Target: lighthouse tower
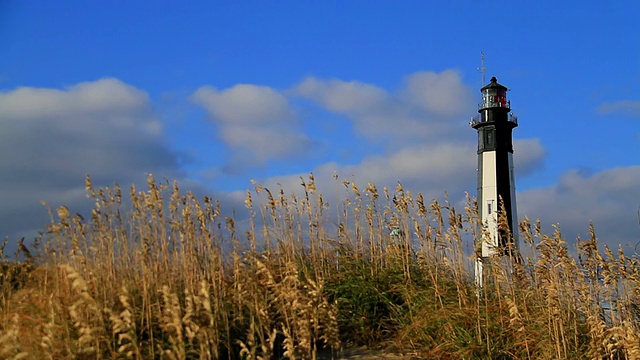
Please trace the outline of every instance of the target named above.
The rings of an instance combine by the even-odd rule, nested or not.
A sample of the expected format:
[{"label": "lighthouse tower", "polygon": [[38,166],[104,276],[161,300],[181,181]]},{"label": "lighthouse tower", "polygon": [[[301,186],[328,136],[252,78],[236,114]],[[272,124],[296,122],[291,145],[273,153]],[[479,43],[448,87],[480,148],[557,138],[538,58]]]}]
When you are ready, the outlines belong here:
[{"label": "lighthouse tower", "polygon": [[[513,151],[512,130],[518,126],[517,119],[510,111],[510,102],[507,98],[508,88],[498,83],[496,77],[492,77],[489,84],[481,88],[482,101],[479,105],[479,114],[473,117],[470,124],[478,133],[478,180],[477,199],[480,218],[487,230],[476,240],[481,242],[476,247],[481,254],[476,267],[476,282],[482,283],[483,264],[490,256],[511,254],[513,250],[517,249],[518,229],[513,162]],[[499,214],[504,210],[506,218],[507,231],[504,220],[500,226]]]}]

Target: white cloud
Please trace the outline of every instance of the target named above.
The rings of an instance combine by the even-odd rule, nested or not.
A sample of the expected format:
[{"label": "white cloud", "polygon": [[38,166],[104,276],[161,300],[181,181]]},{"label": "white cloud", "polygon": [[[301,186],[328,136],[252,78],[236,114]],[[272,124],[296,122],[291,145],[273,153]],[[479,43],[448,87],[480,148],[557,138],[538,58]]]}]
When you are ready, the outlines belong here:
[{"label": "white cloud", "polygon": [[532,219],[539,219],[547,225],[558,223],[564,234],[570,242],[574,241],[577,234],[587,238],[588,222],[592,221],[601,240],[616,248],[620,245],[635,245],[640,239],[640,227],[637,213],[640,208],[640,176],[640,166],[631,166],[610,169],[591,175],[586,175],[574,170],[565,173],[557,185],[525,191],[518,194],[519,217],[528,216]]},{"label": "white cloud", "polygon": [[357,180],[382,183],[388,185],[400,181],[409,188],[431,193],[444,193],[444,191],[458,191],[475,178],[474,173],[476,159],[474,146],[461,146],[453,144],[436,144],[435,146],[423,145],[405,148],[387,156],[372,156],[364,159],[359,165],[342,167],[339,172],[345,176],[354,176]]},{"label": "white cloud", "polygon": [[[160,129],[160,124],[150,116],[151,108],[147,94],[137,89],[127,85],[117,79],[108,78],[92,82],[85,82],[71,86],[64,90],[23,87],[2,94],[0,98],[0,106],[3,110],[4,117],[13,119],[15,121],[23,120],[31,122],[41,121],[46,122],[53,118],[60,119],[59,126],[69,126],[68,130],[82,128],[86,125],[93,127],[101,124],[87,122],[75,123],[64,120],[70,116],[83,116],[95,118],[109,117],[110,121],[108,126],[116,126],[122,128],[131,128],[135,127],[157,133]],[[144,118],[144,122],[132,121],[132,115],[140,115]]]},{"label": "white cloud", "polygon": [[527,176],[531,174],[542,166],[546,155],[546,151],[540,142],[540,139],[536,138],[529,139],[520,139],[514,140],[514,153],[513,157],[516,176]]},{"label": "white cloud", "polygon": [[436,114],[448,116],[463,115],[467,113],[468,109],[466,105],[472,100],[472,96],[468,88],[462,83],[459,75],[456,71],[450,70],[446,70],[439,74],[434,72],[417,72],[406,77],[406,87],[404,91],[404,95],[411,104],[419,107]]},{"label": "white cloud", "polygon": [[[0,152],[13,155],[0,158],[0,197],[7,200],[0,208],[1,223],[23,223],[17,227],[24,228],[47,221],[39,201],[43,199],[53,206],[64,204],[76,209],[86,209],[88,205],[84,195],[84,175],[89,173],[98,185],[108,185],[116,181],[125,186],[133,182],[143,182],[147,173],[153,173],[158,178],[174,179],[195,189],[199,185],[188,181],[178,168],[176,155],[164,142],[161,125],[146,93],[115,79],[105,79],[75,85],[63,90],[54,89],[22,88],[0,94],[0,121],[3,131],[0,135]],[[345,116],[361,139],[354,140],[352,146],[382,142],[381,153],[366,155],[356,164],[348,165],[332,162],[309,166],[309,171],[314,171],[319,189],[335,192],[336,183],[331,176],[334,172],[363,186],[370,182],[393,189],[398,181],[414,193],[421,192],[427,198],[442,197],[445,191],[459,200],[466,190],[475,193],[476,137],[462,113],[472,113],[475,107],[455,72],[412,74],[407,79],[407,86],[392,94],[371,84],[307,78],[290,92],[310,99],[324,109]],[[269,87],[243,84],[222,91],[208,86],[199,88],[190,99],[204,108],[217,127],[220,137],[234,152],[228,166],[263,164],[272,159],[288,159],[303,156],[311,141],[302,131],[298,119],[284,95]],[[517,175],[529,174],[543,162],[544,150],[538,139],[523,139],[515,142]],[[300,175],[284,175],[261,180],[266,186],[279,187],[278,183],[287,191],[299,190]],[[454,98],[446,107],[439,100],[440,93],[429,90],[430,86],[438,88]],[[241,202],[236,194],[217,194],[235,204]]]},{"label": "white cloud", "polygon": [[459,75],[454,71],[448,70],[441,73],[425,72],[416,73],[408,76],[404,87],[395,93],[390,93],[374,85],[355,81],[325,80],[311,77],[304,80],[291,90],[292,94],[311,100],[326,110],[343,115],[352,123],[356,134],[370,141],[381,142],[385,147],[398,149],[407,145],[425,142],[441,142],[464,138],[468,131],[466,117],[473,114],[473,105],[469,91],[461,82]]},{"label": "white cloud", "polygon": [[[570,247],[575,242],[576,236],[587,237],[589,221],[593,222],[600,242],[616,248],[620,245],[631,251],[640,240],[640,228],[638,214],[640,207],[640,198],[629,194],[640,194],[640,166],[613,168],[593,175],[584,175],[577,171],[568,171],[557,185],[517,192],[518,214],[522,220],[526,215],[532,220],[541,219],[545,234],[552,234],[552,224],[558,224]],[[419,192],[427,199],[435,198],[442,199],[446,190],[452,204],[460,204],[466,191],[475,197],[475,156],[468,156],[476,150],[471,147],[441,146],[419,146],[405,149],[388,156],[370,156],[358,164],[346,166],[333,162],[318,166],[313,169],[318,190],[323,194],[324,200],[335,205],[347,192],[340,181],[334,181],[331,176],[336,173],[340,179],[352,180],[362,189],[370,182],[376,185],[380,191],[386,186],[392,194],[398,181],[402,183],[404,188],[415,194]],[[259,182],[272,190],[282,188],[288,193],[301,194],[300,177],[307,179],[308,172],[264,179]],[[537,157],[520,159],[520,167],[529,168],[541,160]],[[527,146],[537,147],[535,140]]]},{"label": "white cloud", "polygon": [[[383,153],[366,156],[355,165],[345,165],[334,161],[313,168],[320,189],[324,188],[323,178],[330,179],[333,172],[363,185],[369,182],[393,188],[399,180],[407,189],[422,193],[427,197],[440,197],[446,192],[459,198],[467,191],[475,196],[477,159],[475,130],[468,126],[468,117],[474,114],[476,110],[472,95],[456,71],[445,71],[441,73],[419,72],[407,76],[404,87],[392,94],[373,85],[355,81],[325,80],[311,77],[304,80],[289,92],[310,100],[325,110],[345,116],[345,121],[350,121],[356,134],[373,143],[381,143]],[[520,139],[515,141],[515,163],[517,176],[526,176],[541,167],[546,152],[538,139]],[[296,187],[299,182],[300,173],[289,176],[280,176],[262,181],[267,185],[290,184]],[[326,189],[333,191],[331,186],[326,185]]]},{"label": "white cloud", "polygon": [[246,84],[241,84],[225,90],[219,91],[209,86],[204,86],[198,89],[192,96],[192,101],[206,109],[212,121],[218,125],[222,140],[236,152],[234,160],[249,164],[256,162],[262,164],[271,159],[286,159],[292,157],[297,157],[306,152],[311,143],[308,137],[302,133],[285,96],[273,89],[268,87]]},{"label": "white cloud", "polygon": [[389,94],[384,90],[373,85],[355,81],[348,82],[336,79],[330,80],[323,80],[312,77],[308,77],[299,84],[293,89],[293,93],[310,99],[320,104],[328,110],[339,113],[348,114],[368,113],[383,108],[389,100]]},{"label": "white cloud", "polygon": [[215,121],[231,124],[250,124],[276,122],[287,122],[291,120],[292,116],[287,99],[282,95],[270,87],[247,84],[240,84],[223,91],[219,91],[212,87],[208,86],[201,87],[193,94],[192,98],[196,103],[205,107]]},{"label": "white cloud", "polygon": [[287,128],[275,126],[230,126],[222,128],[222,136],[226,143],[233,148],[240,152],[237,155],[241,158],[245,156],[245,160],[248,162],[255,160],[259,163],[264,163],[271,159],[278,159],[297,158],[308,152],[312,142],[304,134],[295,132]]},{"label": "white cloud", "polygon": [[627,116],[632,117],[640,117],[640,100],[620,100],[622,101],[607,102],[600,104],[596,109],[597,112],[603,114],[611,114]]},{"label": "white cloud", "polygon": [[18,235],[44,226],[47,221],[46,211],[39,202],[44,200],[53,207],[64,204],[77,211],[86,210],[89,204],[85,197],[84,178],[88,173],[98,186],[112,185],[115,181],[126,187],[135,182],[144,182],[148,173],[152,173],[159,178],[180,179],[182,174],[178,169],[176,155],[165,143],[161,133],[162,128],[155,115],[147,94],[116,79],[103,79],[98,81],[81,83],[62,90],[25,87],[0,93],[0,154],[0,198],[4,199],[0,205],[0,222],[3,226],[0,237]]},{"label": "white cloud", "polygon": [[[386,155],[371,155],[354,165],[345,165],[334,162],[326,163],[318,166],[313,169],[320,190],[335,191],[331,183],[332,174],[337,174],[343,179],[348,179],[355,182],[359,185],[366,185],[369,181],[381,188],[385,186],[392,190],[399,181],[407,189],[415,193],[420,192],[428,198],[440,198],[446,191],[457,201],[462,200],[466,191],[475,197],[477,160],[476,153],[476,144],[469,142],[465,143],[444,143],[424,144],[409,146]],[[519,158],[517,163],[516,174],[520,177],[519,168],[532,169],[538,166],[542,161],[544,154],[537,140],[516,142],[517,147],[523,151],[532,150],[529,155]],[[294,174],[289,176],[280,176],[262,180],[261,183],[273,187],[279,184],[286,188],[290,187],[294,189],[298,187],[300,176],[306,177],[307,174]]]}]

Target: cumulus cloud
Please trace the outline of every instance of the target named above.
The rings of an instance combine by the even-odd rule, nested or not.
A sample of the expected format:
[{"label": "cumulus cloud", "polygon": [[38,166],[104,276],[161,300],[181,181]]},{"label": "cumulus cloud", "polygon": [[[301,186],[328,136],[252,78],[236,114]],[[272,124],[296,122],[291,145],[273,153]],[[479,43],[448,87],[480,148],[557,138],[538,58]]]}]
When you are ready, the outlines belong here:
[{"label": "cumulus cloud", "polygon": [[292,116],[289,108],[287,99],[282,95],[270,87],[247,84],[240,84],[223,91],[219,91],[212,87],[208,86],[204,86],[198,89],[193,95],[193,100],[206,108],[216,121],[232,124],[242,123],[243,124],[252,124],[270,122],[286,122],[291,120]]},{"label": "cumulus cloud", "polygon": [[601,235],[600,240],[615,248],[620,245],[633,247],[640,239],[640,228],[638,224],[638,211],[640,207],[640,198],[629,194],[640,194],[640,166],[629,166],[610,169],[591,175],[586,175],[576,170],[569,171],[561,178],[558,184],[548,187],[529,190],[518,194],[519,216],[527,216],[532,219],[540,219],[547,227],[551,224],[558,224],[566,237],[571,243],[579,235],[584,238],[588,236],[588,229],[589,221],[593,221],[597,234]]},{"label": "cumulus cloud", "polygon": [[[640,208],[640,198],[628,194],[640,194],[640,166],[613,168],[590,176],[576,170],[568,171],[556,185],[517,192],[519,218],[541,219],[545,234],[552,234],[552,224],[558,224],[570,247],[574,244],[577,236],[587,238],[589,222],[593,222],[600,241],[614,248],[621,246],[632,253],[635,246],[640,252],[640,229],[638,215]],[[453,204],[461,204],[465,191],[475,197],[475,157],[468,154],[474,152],[474,147],[435,146],[419,146],[405,149],[387,156],[370,156],[357,165],[345,165],[334,162],[322,164],[313,169],[317,187],[331,205],[344,196],[345,190],[340,181],[333,181],[332,175],[337,174],[339,178],[354,181],[361,189],[369,182],[376,184],[380,190],[385,186],[392,192],[398,182],[413,193],[422,193],[426,199],[442,199],[445,191],[449,193],[449,198]],[[308,172],[264,179],[260,183],[272,189],[283,188],[287,193],[301,193],[300,178],[307,179]],[[519,159],[520,167],[530,168],[540,161],[539,156]],[[528,141],[523,145],[537,147],[537,141]]]},{"label": "cumulus cloud", "polygon": [[467,114],[468,109],[467,105],[472,101],[473,97],[469,90],[461,81],[459,74],[452,70],[446,70],[439,74],[434,72],[420,72],[409,75],[406,79],[406,87],[403,94],[410,103],[433,113],[441,115],[450,116],[462,115]]},{"label": "cumulus cloud", "polygon": [[0,129],[0,154],[0,196],[3,200],[0,206],[0,235],[12,237],[29,234],[33,235],[48,222],[47,212],[40,203],[42,199],[54,207],[64,204],[77,211],[86,210],[88,206],[84,189],[84,176],[89,173],[97,185],[104,186],[117,182],[124,186],[137,182],[144,183],[147,173],[152,173],[159,178],[177,179],[182,176],[177,165],[176,154],[163,142],[161,125],[156,119],[147,94],[116,79],[104,79],[96,81],[81,83],[61,90],[24,87],[0,93]]},{"label": "cumulus cloud", "polygon": [[323,80],[312,77],[308,77],[294,88],[294,92],[298,95],[306,97],[315,101],[330,111],[346,114],[354,114],[370,112],[385,107],[387,102],[390,101],[388,93],[384,90],[373,85],[355,81],[348,82],[336,79],[328,80]]},{"label": "cumulus cloud", "polygon": [[[318,188],[333,192],[337,190],[329,184],[333,174],[366,185],[369,181],[383,187],[394,188],[398,181],[406,188],[414,192],[420,192],[428,198],[439,198],[446,192],[456,201],[462,200],[466,191],[475,197],[477,159],[475,130],[469,127],[467,118],[477,111],[470,89],[463,84],[458,73],[450,70],[439,73],[429,72],[417,72],[406,77],[402,87],[397,92],[389,92],[374,85],[361,82],[308,77],[289,91],[292,95],[307,99],[324,110],[344,117],[344,121],[351,122],[356,136],[363,143],[381,144],[382,151],[367,155],[354,164],[344,164],[338,161],[327,162],[312,169],[316,176]],[[542,166],[546,153],[539,139],[517,139],[514,144],[516,153],[514,157],[517,177],[529,175]],[[293,174],[288,176],[278,176],[261,181],[268,186],[289,186],[296,188],[304,174]]]},{"label": "cumulus cloud", "polygon": [[218,125],[222,140],[236,151],[236,160],[241,160],[248,163],[258,163],[262,164],[271,159],[284,159],[297,156],[305,151],[311,143],[310,139],[299,130],[299,125],[289,105],[286,97],[270,87],[247,84],[240,84],[231,88],[221,91],[209,86],[204,86],[198,89],[191,97],[192,101],[205,108],[212,121]]},{"label": "cumulus cloud", "polygon": [[308,99],[327,111],[345,116],[344,119],[352,123],[356,135],[364,137],[368,140],[378,140],[408,133],[406,129],[408,125],[416,125],[417,121],[412,123],[407,114],[398,104],[394,104],[394,98],[384,90],[373,85],[355,81],[346,81],[335,79],[326,80],[313,77],[308,77],[289,91],[293,95]]},{"label": "cumulus cloud", "polygon": [[[262,164],[273,159],[290,159],[294,156],[304,156],[304,150],[312,140],[302,131],[302,121],[310,120],[293,112],[288,96],[312,100],[296,106],[316,106],[351,123],[356,136],[349,146],[381,146],[378,151],[362,151],[363,157],[350,164],[324,158],[315,159],[307,168],[316,174],[318,187],[334,193],[341,184],[331,180],[334,173],[363,185],[370,182],[393,189],[398,181],[414,193],[421,192],[428,198],[439,198],[447,191],[455,203],[468,191],[475,195],[476,141],[475,131],[468,126],[465,115],[475,112],[475,105],[456,72],[418,73],[408,76],[402,88],[391,93],[372,84],[308,78],[284,94],[268,87],[242,84],[221,91],[205,85],[191,95],[190,100],[204,108],[227,146],[236,154],[228,163]],[[39,203],[43,199],[53,206],[64,204],[79,211],[91,206],[84,197],[84,174],[90,174],[97,185],[144,183],[148,172],[160,179],[178,180],[182,185],[201,193],[208,191],[202,185],[188,180],[178,167],[177,155],[165,142],[162,126],[146,93],[114,78],[82,83],[63,89],[20,88],[0,94],[1,127],[0,150],[5,156],[0,159],[0,195],[5,201],[0,207],[1,224],[13,224],[10,230],[5,225],[4,235],[14,236],[14,230],[41,227],[47,220],[46,212]],[[545,152],[538,139],[522,139],[515,142],[517,176],[526,176],[542,164]],[[266,185],[292,191],[299,188],[300,178],[309,174],[282,174],[258,181]],[[237,207],[243,201],[241,192],[214,195]],[[226,175],[223,168],[214,170],[219,176]],[[331,145],[343,138],[331,136]]]},{"label": "cumulus cloud", "polygon": [[346,120],[352,123],[356,134],[370,141],[381,142],[392,148],[398,148],[408,143],[449,141],[463,138],[466,114],[473,114],[473,102],[468,89],[463,85],[457,71],[445,71],[441,73],[421,72],[409,75],[401,89],[394,93],[390,93],[374,85],[356,81],[346,81],[335,79],[325,80],[312,77],[307,78],[291,90],[292,94],[310,100],[328,111],[344,115]]},{"label": "cumulus cloud", "polygon": [[399,181],[408,188],[434,195],[442,195],[446,191],[459,192],[475,179],[474,172],[477,159],[471,154],[475,154],[475,147],[471,144],[464,146],[459,146],[452,144],[438,144],[434,146],[422,145],[406,148],[386,156],[373,156],[366,158],[358,165],[342,167],[339,172],[346,176],[352,176],[361,181],[369,181],[387,185],[392,185]]},{"label": "cumulus cloud", "polygon": [[[395,152],[384,155],[373,155],[366,157],[358,164],[348,165],[332,162],[322,164],[312,169],[315,175],[318,189],[335,195],[336,188],[332,184],[332,175],[338,175],[342,179],[347,179],[363,186],[370,182],[382,187],[393,189],[399,181],[405,188],[415,193],[420,192],[427,198],[441,198],[446,191],[454,202],[462,201],[467,191],[472,197],[476,195],[476,174],[477,160],[475,143],[466,143],[443,143],[408,146]],[[528,156],[516,157],[516,175],[521,176],[520,168],[531,170],[538,167],[544,157],[544,152],[537,140],[516,141],[516,147],[524,152],[528,152]],[[298,189],[301,177],[305,177],[309,174],[293,174],[288,176],[279,176],[263,180],[262,183],[271,187],[282,187],[286,189]]]},{"label": "cumulus cloud", "polygon": [[[400,181],[408,188],[436,197],[446,192],[462,196],[466,190],[475,195],[477,158],[476,153],[476,144],[472,142],[422,144],[404,148],[396,152],[383,156],[379,155],[367,157],[359,164],[340,167],[334,170],[345,176],[350,176],[361,181],[370,181],[380,183],[388,186]],[[522,150],[523,154],[515,157],[516,176],[525,176],[534,169],[539,167],[544,158],[544,151],[538,141],[526,139],[515,142],[515,146]]]},{"label": "cumulus cloud", "polygon": [[627,116],[632,117],[640,117],[640,100],[620,100],[622,101],[607,102],[600,104],[596,109],[597,112],[601,114],[610,114]]},{"label": "cumulus cloud", "polygon": [[[147,94],[116,79],[102,79],[97,81],[80,83],[63,90],[26,87],[21,87],[9,92],[2,94],[0,101],[5,116],[17,120],[25,119],[30,122],[37,118],[42,121],[53,116],[62,117],[72,114],[77,115],[86,115],[107,114],[112,117],[118,115],[149,115],[150,108]],[[131,122],[119,124],[125,126],[133,126]],[[149,116],[145,121],[150,121]]]},{"label": "cumulus cloud", "polygon": [[513,157],[516,176],[520,177],[520,176],[524,177],[530,175],[542,167],[546,155],[546,151],[540,142],[540,139],[536,138],[529,139],[518,139],[514,140],[514,155]]}]

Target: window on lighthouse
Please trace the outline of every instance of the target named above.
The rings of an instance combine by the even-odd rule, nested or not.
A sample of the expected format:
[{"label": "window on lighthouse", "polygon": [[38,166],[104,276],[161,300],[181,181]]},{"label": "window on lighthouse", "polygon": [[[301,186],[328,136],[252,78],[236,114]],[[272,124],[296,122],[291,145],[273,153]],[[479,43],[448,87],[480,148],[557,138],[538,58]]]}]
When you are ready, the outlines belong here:
[{"label": "window on lighthouse", "polygon": [[488,107],[493,107],[495,102],[494,100],[496,95],[495,96],[495,92],[490,90],[488,90],[484,93],[483,94],[483,107],[487,108]]},{"label": "window on lighthouse", "polygon": [[487,89],[483,94],[482,99],[484,107],[507,107],[508,101],[507,103],[506,91],[499,89]]},{"label": "window on lighthouse", "polygon": [[501,91],[499,91],[497,95],[494,96],[494,102],[500,104],[501,107],[507,107],[507,103],[506,96],[505,92]]},{"label": "window on lighthouse", "polygon": [[484,147],[485,150],[490,150],[495,149],[494,138],[494,129],[490,128],[489,128],[485,130]]}]

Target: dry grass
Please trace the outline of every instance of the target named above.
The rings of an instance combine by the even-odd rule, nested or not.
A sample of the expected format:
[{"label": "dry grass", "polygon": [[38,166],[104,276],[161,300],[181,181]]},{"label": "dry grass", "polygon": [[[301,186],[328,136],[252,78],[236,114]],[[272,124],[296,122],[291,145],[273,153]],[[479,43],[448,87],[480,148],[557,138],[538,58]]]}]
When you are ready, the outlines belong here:
[{"label": "dry grass", "polygon": [[450,204],[426,201],[399,186],[392,192],[384,188],[381,195],[372,183],[361,189],[345,180],[345,199],[331,207],[317,191],[312,175],[303,181],[300,197],[256,185],[244,201],[252,218],[240,228],[234,218],[222,216],[221,204],[209,198],[200,199],[180,192],[177,184],[161,184],[150,177],[145,192],[132,187],[125,200],[119,187],[95,189],[87,177],[87,193],[96,202],[90,219],[85,220],[62,205],[56,209],[43,242],[30,251],[21,242],[19,248],[25,262],[10,261],[3,254],[0,275],[0,359],[150,359],[315,359],[321,354],[339,354],[342,349],[364,346],[383,348],[424,358],[461,359],[579,359],[640,359],[640,264],[638,258],[599,246],[592,226],[589,238],[577,240],[576,256],[572,256],[558,228],[552,235],[541,234],[539,223],[524,219],[519,228],[528,256],[518,261],[504,257],[491,259],[482,292],[475,291],[472,269],[473,254],[465,253],[465,243],[481,234],[476,206],[470,198],[461,213]]}]

